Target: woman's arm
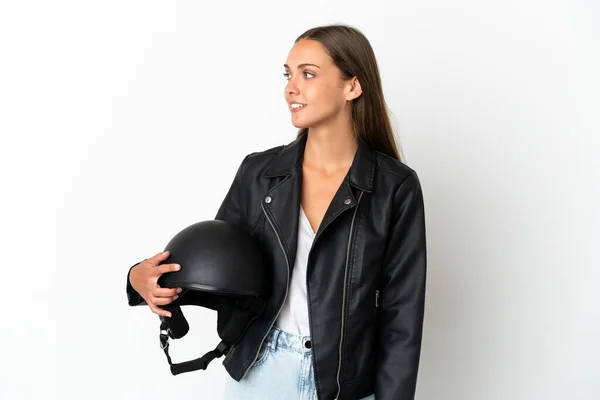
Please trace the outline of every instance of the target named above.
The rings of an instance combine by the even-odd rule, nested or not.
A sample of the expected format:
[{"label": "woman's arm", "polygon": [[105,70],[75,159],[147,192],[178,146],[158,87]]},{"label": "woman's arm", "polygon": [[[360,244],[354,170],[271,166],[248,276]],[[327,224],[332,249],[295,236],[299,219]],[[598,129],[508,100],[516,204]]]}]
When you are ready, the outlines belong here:
[{"label": "woman's arm", "polygon": [[142,260],[129,268],[127,275],[127,281],[126,290],[128,301],[128,306],[133,306],[146,305],[147,303],[133,287],[130,281],[130,275],[131,271],[134,267],[142,262]]},{"label": "woman's arm", "polygon": [[[239,225],[243,219],[240,210],[240,189],[244,163],[249,155],[247,155],[240,164],[235,176],[225,197],[222,202],[214,219],[219,220],[223,220],[235,225]],[[146,305],[146,302],[132,286],[130,280],[131,269],[143,261],[143,259],[129,268],[127,275],[126,290],[129,306]]]},{"label": "woman's arm", "polygon": [[419,180],[414,170],[403,182],[398,189],[394,201],[393,219],[391,223],[382,272],[380,295],[380,305],[378,317],[378,349],[375,396],[376,400],[413,400],[415,395],[421,346],[426,280],[426,239],[423,197]]}]

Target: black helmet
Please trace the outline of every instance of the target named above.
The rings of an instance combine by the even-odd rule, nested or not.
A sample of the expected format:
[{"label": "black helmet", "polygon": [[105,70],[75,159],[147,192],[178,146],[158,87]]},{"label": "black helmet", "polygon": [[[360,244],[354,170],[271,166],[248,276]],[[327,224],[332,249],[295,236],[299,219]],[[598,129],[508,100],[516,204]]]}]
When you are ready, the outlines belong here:
[{"label": "black helmet", "polygon": [[[182,291],[177,299],[169,304],[160,307],[172,313],[172,318],[161,316],[160,337],[161,347],[165,352],[173,375],[206,368],[212,360],[225,354],[240,340],[250,323],[262,313],[270,288],[269,271],[259,244],[250,234],[241,228],[221,220],[209,220],[196,223],[184,229],[172,238],[166,247],[171,255],[160,264],[175,263],[182,265],[180,270],[161,275],[157,282],[160,287],[169,288],[181,287]],[[179,306],[192,305],[204,307],[218,311],[217,331],[222,340],[215,349],[210,351],[200,358],[194,360],[173,364],[168,352],[168,338],[179,339],[187,334],[189,326]]]}]

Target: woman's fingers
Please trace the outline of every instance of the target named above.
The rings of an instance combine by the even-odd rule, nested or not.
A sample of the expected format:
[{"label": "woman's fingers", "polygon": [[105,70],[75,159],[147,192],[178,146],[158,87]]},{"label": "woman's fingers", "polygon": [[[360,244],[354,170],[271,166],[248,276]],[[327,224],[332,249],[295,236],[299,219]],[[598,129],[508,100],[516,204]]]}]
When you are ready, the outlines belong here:
[{"label": "woman's fingers", "polygon": [[155,305],[166,305],[171,303],[178,298],[176,297],[178,296],[175,296],[171,297],[153,297],[151,300],[151,302]]},{"label": "woman's fingers", "polygon": [[167,311],[161,308],[156,305],[149,303],[149,307],[153,313],[160,315],[160,316],[171,317],[171,314]]},{"label": "woman's fingers", "polygon": [[161,262],[162,262],[168,258],[170,254],[169,250],[164,252],[155,254],[155,255],[147,259],[155,266],[156,266]]},{"label": "woman's fingers", "polygon": [[178,264],[172,263],[174,264],[162,264],[157,267],[157,271],[159,275],[161,275],[168,272],[172,272],[179,271],[181,267],[179,264]]},{"label": "woman's fingers", "polygon": [[173,297],[177,295],[181,292],[181,288],[162,288],[158,287],[153,290],[152,295],[157,298],[169,297]]}]

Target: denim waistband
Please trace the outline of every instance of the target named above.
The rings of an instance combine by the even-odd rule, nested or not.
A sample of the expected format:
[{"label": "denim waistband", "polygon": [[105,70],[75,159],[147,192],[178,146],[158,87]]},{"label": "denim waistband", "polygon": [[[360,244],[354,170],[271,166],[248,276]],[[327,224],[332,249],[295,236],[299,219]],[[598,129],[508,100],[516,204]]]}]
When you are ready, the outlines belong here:
[{"label": "denim waistband", "polygon": [[311,351],[312,345],[310,336],[302,336],[293,334],[282,330],[276,327],[272,327],[267,337],[266,341],[273,350],[280,348],[291,350],[303,354]]}]

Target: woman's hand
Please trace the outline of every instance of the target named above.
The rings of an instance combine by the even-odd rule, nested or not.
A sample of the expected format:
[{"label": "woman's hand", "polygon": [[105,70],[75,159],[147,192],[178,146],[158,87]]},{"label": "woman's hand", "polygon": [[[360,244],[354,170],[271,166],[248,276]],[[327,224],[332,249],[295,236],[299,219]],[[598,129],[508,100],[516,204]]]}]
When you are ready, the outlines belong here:
[{"label": "woman's hand", "polygon": [[148,304],[152,312],[161,316],[171,317],[170,313],[158,306],[169,304],[176,299],[181,291],[181,288],[161,288],[157,282],[160,276],[164,273],[178,271],[182,267],[178,264],[166,264],[158,265],[169,257],[169,250],[163,253],[159,253],[152,257],[145,260],[131,269],[130,276],[130,281],[132,286]]}]

